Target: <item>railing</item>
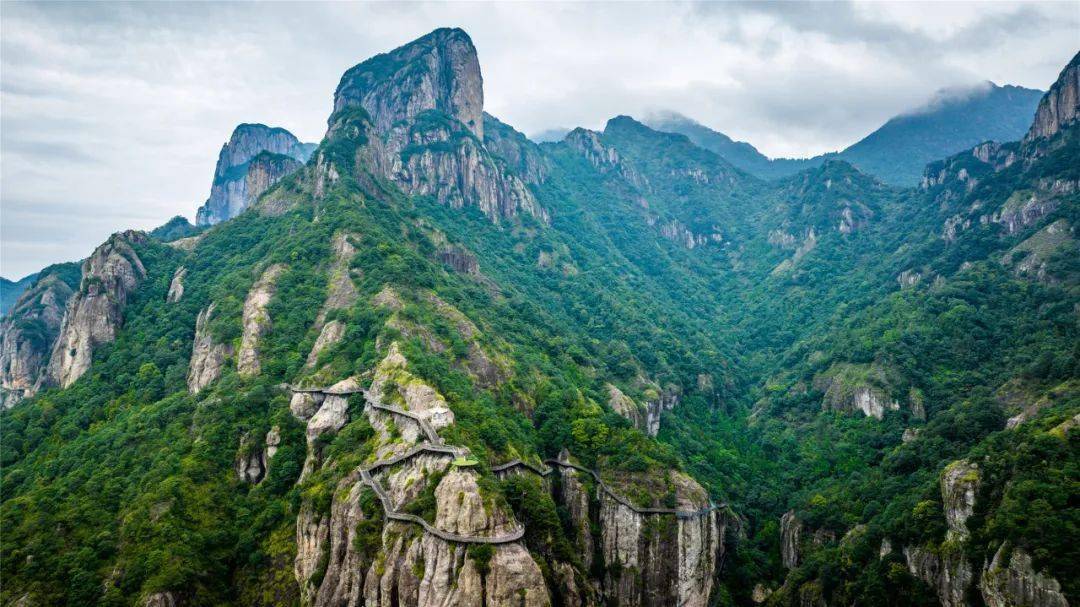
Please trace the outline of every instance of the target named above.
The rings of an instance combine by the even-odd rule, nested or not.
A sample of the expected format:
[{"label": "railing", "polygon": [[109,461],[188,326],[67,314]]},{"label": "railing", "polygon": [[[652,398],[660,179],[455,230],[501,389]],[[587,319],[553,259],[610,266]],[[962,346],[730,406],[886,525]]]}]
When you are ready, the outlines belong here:
[{"label": "railing", "polygon": [[[291,392],[320,393],[339,396],[363,392],[368,405],[372,408],[408,418],[419,426],[428,441],[417,445],[402,454],[377,462],[361,470],[362,479],[378,496],[389,518],[419,524],[428,532],[447,541],[466,543],[481,543],[498,544],[516,541],[523,536],[524,528],[507,535],[494,537],[476,536],[462,536],[439,530],[420,517],[396,511],[382,487],[370,476],[371,472],[400,463],[424,452],[431,452],[458,457],[468,454],[468,448],[447,446],[428,421],[415,413],[393,406],[382,404],[367,391],[360,388],[345,390],[332,390],[328,388],[297,388],[289,386]],[[638,506],[608,486],[596,471],[570,462],[557,459],[545,459],[544,463],[554,467],[569,468],[591,475],[604,493],[621,505],[641,515],[672,515],[680,519],[691,519],[706,515],[716,510],[726,508],[726,504],[710,503],[707,507],[697,510],[682,510],[671,508],[655,508]],[[516,468],[523,468],[542,477],[550,475],[555,468],[543,468],[518,459],[490,468],[495,474]]]}]

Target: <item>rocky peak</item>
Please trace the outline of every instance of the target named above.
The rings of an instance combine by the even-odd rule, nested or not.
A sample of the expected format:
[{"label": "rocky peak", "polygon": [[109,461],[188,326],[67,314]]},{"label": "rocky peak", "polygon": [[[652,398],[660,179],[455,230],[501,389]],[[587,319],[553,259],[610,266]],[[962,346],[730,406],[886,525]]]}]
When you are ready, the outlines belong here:
[{"label": "rocky peak", "polygon": [[342,77],[334,96],[334,114],[353,106],[360,106],[369,114],[377,131],[386,134],[398,122],[410,122],[426,110],[437,110],[455,118],[468,128],[478,139],[483,140],[484,133],[483,108],[483,83],[477,53],[469,36],[461,29],[441,28],[390,52],[373,57],[348,70]]},{"label": "rocky peak", "polygon": [[24,398],[32,396],[37,392],[42,372],[48,360],[52,344],[59,332],[68,300],[78,287],[77,270],[73,272],[75,264],[60,264],[43,270],[28,289],[24,291],[9,313],[0,324],[0,407],[9,408]]},{"label": "rocky peak", "polygon": [[1028,142],[1038,139],[1051,137],[1064,127],[1080,117],[1080,53],[1077,53],[1063,70],[1056,81],[1040,101],[1032,126],[1024,140]]},{"label": "rocky peak", "polygon": [[211,195],[197,213],[197,226],[212,225],[236,216],[276,181],[300,167],[310,156],[316,146],[300,142],[292,133],[284,129],[258,124],[244,124],[235,128],[228,142],[224,144],[220,152],[212,184]]},{"label": "rocky peak", "polygon": [[95,250],[82,266],[82,280],[79,290],[71,299],[49,362],[48,379],[61,387],[69,386],[89,369],[94,348],[114,340],[123,320],[123,310],[130,295],[146,276],[146,271],[134,247],[148,242],[147,234],[137,231],[127,231],[115,234]]}]

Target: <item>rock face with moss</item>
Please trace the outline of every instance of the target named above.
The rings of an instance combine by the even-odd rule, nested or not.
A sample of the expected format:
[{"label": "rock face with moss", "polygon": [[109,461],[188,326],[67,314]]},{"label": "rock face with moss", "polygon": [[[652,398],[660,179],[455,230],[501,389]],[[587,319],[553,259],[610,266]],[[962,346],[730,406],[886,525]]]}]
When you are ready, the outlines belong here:
[{"label": "rock face with moss", "polygon": [[198,210],[196,223],[200,226],[212,225],[236,216],[275,183],[300,167],[310,156],[315,146],[299,142],[289,131],[260,124],[240,124],[233,132],[228,142],[222,147],[215,171],[210,197]]},{"label": "rock face with moss", "polygon": [[47,365],[52,345],[59,333],[68,301],[74,292],[73,283],[69,284],[71,272],[57,272],[42,273],[30,288],[23,292],[14,306],[0,323],[0,406],[7,409],[23,399],[34,395],[39,389],[43,371]]},{"label": "rock face with moss", "polygon": [[1060,74],[1058,79],[1039,104],[1033,123],[1024,141],[1029,141],[1041,138],[1048,138],[1056,134],[1064,127],[1080,117],[1080,54],[1078,52]]},{"label": "rock face with moss", "polygon": [[245,301],[242,320],[243,326],[241,343],[237,358],[237,370],[242,375],[257,375],[261,368],[258,348],[261,337],[270,330],[271,323],[267,308],[275,292],[277,280],[286,269],[283,264],[275,264],[266,269],[252,287]]},{"label": "rock face with moss", "polygon": [[232,344],[220,343],[214,338],[210,325],[215,311],[215,304],[211,303],[208,307],[199,313],[196,320],[195,335],[187,380],[189,392],[197,393],[219,378],[228,358],[234,354]]},{"label": "rock face with moss", "polygon": [[89,369],[94,350],[99,346],[114,340],[123,321],[123,311],[130,296],[146,276],[146,271],[134,247],[148,242],[145,233],[134,231],[116,233],[95,250],[82,266],[82,279],[79,290],[71,299],[50,359],[47,377],[50,383],[63,387],[69,386]]},{"label": "rock face with moss", "polygon": [[910,573],[934,589],[943,607],[964,607],[968,605],[967,594],[975,578],[974,571],[964,552],[964,545],[970,535],[966,524],[975,509],[975,498],[979,482],[979,470],[977,464],[964,460],[959,460],[947,465],[940,478],[940,485],[944,516],[947,524],[946,541],[939,547],[905,547],[903,552]]},{"label": "rock face with moss", "polygon": [[[344,476],[333,491],[328,513],[320,513],[310,500],[303,503],[297,523],[297,555],[294,569],[304,600],[316,605],[431,607],[446,605],[523,605],[527,607],[544,607],[551,604],[542,572],[522,543],[472,544],[448,540],[413,523],[385,519],[385,513],[364,481],[365,472],[354,471]],[[413,417],[369,406],[365,413],[375,431],[376,457],[398,463],[370,472],[394,510],[410,512],[413,503],[427,499],[431,505],[416,513],[441,533],[474,538],[498,538],[521,528],[511,512],[481,487],[479,475],[472,468],[451,466],[452,453],[408,454],[420,444],[430,440],[431,429],[449,427],[454,421],[440,394],[408,371],[408,362],[394,342],[376,369],[367,394],[373,401],[418,415],[431,425],[422,428]],[[316,448],[311,437],[337,432],[349,420],[344,412],[323,414],[346,386],[338,385],[325,393],[318,411],[308,422],[309,449]]]},{"label": "rock face with moss", "polygon": [[[695,515],[655,514],[633,508],[598,486],[593,485],[577,471],[563,470],[556,496],[568,512],[577,536],[575,540],[589,564],[600,558],[608,566],[601,580],[602,595],[611,604],[647,607],[678,605],[703,607],[708,604],[717,565],[724,552],[723,543],[725,521],[720,511],[708,510],[709,500],[701,486],[681,473],[670,471],[664,482],[669,500],[666,504],[648,504],[654,506],[669,507]],[[613,490],[630,493],[635,482],[646,481],[652,490],[658,490],[645,477],[613,486]],[[597,501],[596,518],[590,523],[589,501]],[[599,537],[595,544],[589,528],[594,525],[599,528]]]},{"label": "rock face with moss", "polygon": [[1030,554],[1019,548],[1012,548],[1004,542],[995,553],[992,560],[984,568],[979,585],[979,590],[987,607],[1068,607],[1068,602],[1062,591],[1060,583],[1051,576],[1035,571]]},{"label": "rock face with moss", "polygon": [[[484,145],[483,83],[475,48],[467,34],[459,29],[440,29],[402,47],[359,64],[344,73],[335,95],[331,134],[338,128],[336,120],[359,107],[370,119],[372,132],[364,152],[373,168],[411,194],[430,196],[451,207],[476,206],[493,220],[511,218],[522,212],[546,221],[546,214],[521,178],[506,168],[505,162],[495,157]],[[495,143],[505,152],[507,147]]]}]

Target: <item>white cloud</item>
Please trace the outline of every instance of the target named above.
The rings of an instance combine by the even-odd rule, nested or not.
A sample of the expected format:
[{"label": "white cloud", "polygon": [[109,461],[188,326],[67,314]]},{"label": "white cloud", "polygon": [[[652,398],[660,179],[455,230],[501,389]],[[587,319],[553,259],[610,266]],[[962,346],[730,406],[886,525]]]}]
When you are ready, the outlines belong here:
[{"label": "white cloud", "polygon": [[88,3],[84,4],[5,4],[0,35],[0,153],[0,274],[15,278],[49,263],[83,257],[114,230],[157,226],[176,213],[190,216],[207,195],[216,152],[237,122],[256,121],[287,128],[306,141],[320,139],[338,78],[346,68],[441,26],[463,26],[475,40],[484,72],[487,110],[528,134],[557,126],[599,128],[616,114],[642,115],[651,109],[673,108],[773,155],[809,155],[846,146],[896,114],[925,102],[938,88],[987,80],[1045,89],[1074,52],[1080,19],[1073,3],[916,4],[554,3],[326,4]]}]

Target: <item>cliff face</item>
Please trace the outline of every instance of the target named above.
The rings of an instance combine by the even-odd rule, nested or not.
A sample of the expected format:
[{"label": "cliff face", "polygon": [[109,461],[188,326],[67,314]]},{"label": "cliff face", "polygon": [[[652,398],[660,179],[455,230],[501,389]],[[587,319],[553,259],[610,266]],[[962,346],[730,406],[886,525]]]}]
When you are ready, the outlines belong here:
[{"label": "cliff face", "polygon": [[266,269],[250,290],[244,304],[242,339],[237,358],[238,372],[242,375],[257,375],[261,369],[258,347],[262,335],[270,330],[270,319],[267,308],[274,294],[277,280],[285,270],[285,265],[275,264]]},{"label": "cliff face", "polygon": [[146,271],[133,246],[147,243],[147,237],[143,232],[130,231],[115,234],[95,250],[82,266],[82,280],[79,290],[71,299],[49,362],[47,381],[66,388],[79,378],[90,366],[94,349],[102,344],[112,342],[123,320],[123,310],[130,295],[146,276]]},{"label": "cliff face", "polygon": [[[377,173],[393,181],[407,193],[432,197],[440,203],[459,208],[468,205],[478,207],[493,220],[509,218],[523,212],[546,221],[546,215],[521,177],[507,168],[505,160],[496,157],[485,146],[482,78],[475,48],[467,34],[458,29],[440,29],[409,44],[355,66],[344,74],[336,92],[328,137],[338,137],[350,128],[343,126],[342,118],[355,108],[363,109],[373,128],[366,149],[367,165]],[[512,153],[503,136],[494,140],[496,147],[504,153]]]},{"label": "cliff face", "polygon": [[1005,542],[995,553],[991,562],[985,566],[979,585],[980,592],[987,607],[1068,607],[1068,602],[1058,581],[1034,569],[1031,556],[1019,548],[1011,548]]},{"label": "cliff face", "polygon": [[190,393],[196,393],[218,379],[226,363],[226,359],[232,355],[234,350],[231,345],[219,343],[215,340],[211,332],[209,324],[213,316],[215,306],[212,302],[205,310],[201,311],[197,317],[195,335],[188,375],[188,388]]},{"label": "cliff face", "polygon": [[1058,79],[1043,98],[1038,107],[1032,126],[1024,140],[1026,142],[1042,138],[1048,138],[1054,135],[1065,126],[1080,117],[1080,52],[1073,58],[1060,74]]},{"label": "cliff face", "polygon": [[215,224],[235,216],[279,180],[301,166],[311,155],[315,145],[301,143],[288,131],[259,124],[240,124],[234,131],[228,142],[222,147],[216,167],[210,196],[197,213],[197,225],[202,226]]},{"label": "cliff face", "polygon": [[[706,606],[711,593],[717,565],[724,554],[723,539],[726,521],[720,511],[708,509],[709,504],[705,491],[694,481],[681,473],[671,472],[670,479],[677,509],[692,514],[682,515],[651,513],[631,507],[600,486],[594,485],[591,493],[579,471],[563,469],[556,497],[568,513],[587,568],[600,557],[608,567],[600,583],[602,596],[609,603],[624,606],[658,607],[667,605]],[[598,540],[594,543],[590,528],[595,525],[600,531]],[[594,519],[590,515],[589,503],[597,502]]]},{"label": "cliff face", "polygon": [[457,120],[479,139],[483,140],[483,83],[475,48],[464,30],[442,28],[388,53],[379,55],[352,68],[344,74],[335,93],[334,113],[351,106],[359,106],[365,109],[379,132],[388,134],[398,122],[410,122],[425,110],[437,110]]},{"label": "cliff face", "polygon": [[23,293],[9,313],[0,322],[0,397],[0,406],[7,408],[36,393],[54,341],[59,333],[68,300],[74,292],[72,285],[68,284],[60,273],[43,274]]},{"label": "cliff face", "polygon": [[[435,607],[445,605],[517,605],[543,607],[552,604],[539,567],[514,533],[522,528],[511,513],[484,494],[474,469],[450,465],[458,451],[443,444],[435,431],[453,424],[453,417],[440,394],[407,371],[408,362],[393,343],[386,356],[375,370],[364,413],[377,434],[377,461],[346,474],[337,484],[328,513],[319,513],[305,500],[297,522],[297,553],[294,570],[305,602],[318,606]],[[349,420],[348,410],[335,404],[346,400],[336,393],[358,388],[348,379],[312,399],[319,409],[307,422],[310,469],[318,459],[316,438],[339,431]],[[435,509],[424,518],[404,519],[399,515],[424,493],[432,495]],[[472,550],[488,541],[489,552]]]}]

